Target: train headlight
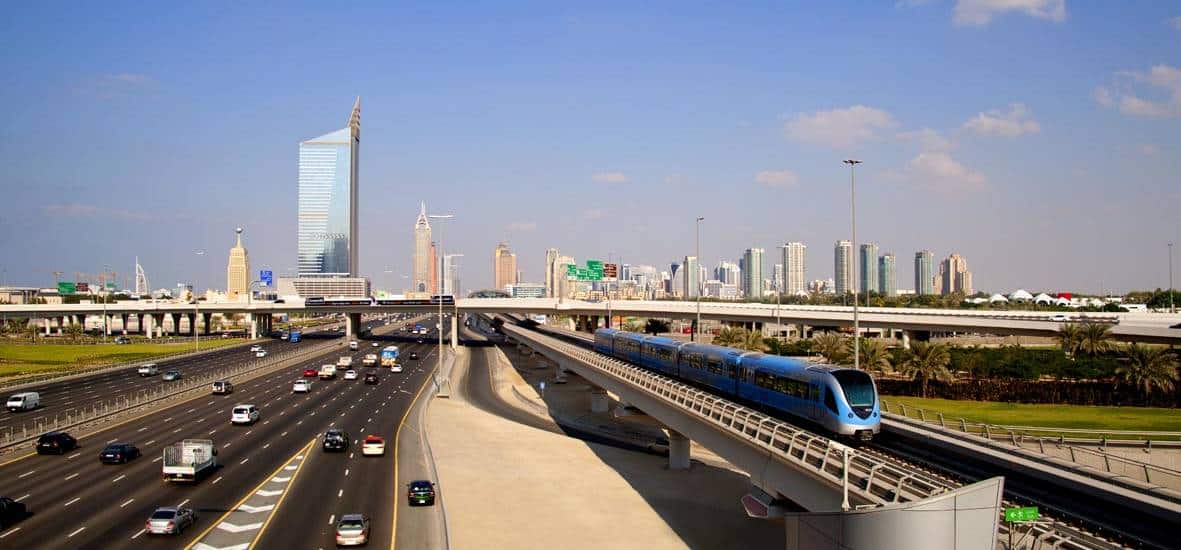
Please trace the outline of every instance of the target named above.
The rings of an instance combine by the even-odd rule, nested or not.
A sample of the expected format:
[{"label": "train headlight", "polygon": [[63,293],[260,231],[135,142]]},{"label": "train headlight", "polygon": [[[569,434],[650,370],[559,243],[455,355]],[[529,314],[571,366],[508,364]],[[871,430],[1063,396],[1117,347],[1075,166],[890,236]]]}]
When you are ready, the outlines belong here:
[{"label": "train headlight", "polygon": [[853,413],[848,413],[847,417],[851,419],[855,416],[854,415]]}]

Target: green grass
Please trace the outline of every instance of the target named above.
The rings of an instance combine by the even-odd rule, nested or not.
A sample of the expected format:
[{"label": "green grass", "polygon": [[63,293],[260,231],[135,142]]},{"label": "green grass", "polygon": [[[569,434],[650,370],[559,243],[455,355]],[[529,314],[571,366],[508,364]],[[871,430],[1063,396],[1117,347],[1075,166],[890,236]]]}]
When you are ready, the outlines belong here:
[{"label": "green grass", "polygon": [[[989,424],[1099,430],[1152,431],[1181,432],[1181,409],[1130,407],[1024,404],[994,402],[966,401],[914,397],[882,396],[890,405],[890,412],[901,413],[900,404],[927,409],[928,420],[934,416],[931,412],[942,412],[949,423],[958,418]],[[910,412],[909,416],[917,417],[917,412]]]},{"label": "green grass", "polygon": [[[37,344],[0,342],[0,378],[29,374],[77,370],[114,364],[144,360],[171,354],[193,351],[193,342],[184,343],[163,344],[149,343],[134,343],[121,345],[109,344]],[[240,343],[241,339],[229,339],[212,338],[202,340],[200,346],[202,350]]]}]

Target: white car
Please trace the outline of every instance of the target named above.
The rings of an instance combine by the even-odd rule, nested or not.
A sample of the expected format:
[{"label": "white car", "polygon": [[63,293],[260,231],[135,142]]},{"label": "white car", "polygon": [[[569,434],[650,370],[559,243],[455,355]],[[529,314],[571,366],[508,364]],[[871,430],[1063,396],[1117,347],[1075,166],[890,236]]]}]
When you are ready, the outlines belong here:
[{"label": "white car", "polygon": [[310,383],[306,380],[296,380],[293,385],[293,393],[310,393]]},{"label": "white car", "polygon": [[371,347],[375,348],[379,347],[379,343],[377,342],[372,342],[371,345]]},{"label": "white car", "polygon": [[260,419],[260,412],[257,407],[251,404],[239,404],[232,408],[231,420],[232,424],[253,424]]},{"label": "white car", "polygon": [[371,354],[366,354],[362,361],[362,365],[368,367],[375,366],[378,362],[378,358],[377,354],[369,353]]},{"label": "white car", "polygon": [[257,344],[250,346],[250,352],[257,352],[262,350],[263,349],[261,345]]},{"label": "white car", "polygon": [[353,370],[347,370],[344,374],[344,379],[347,380],[356,380],[358,377],[357,372]]},{"label": "white car", "polygon": [[362,446],[362,456],[383,456],[385,452],[385,442],[383,438],[375,435],[368,435],[364,440]]},{"label": "white car", "polygon": [[159,374],[158,367],[154,364],[149,364],[141,366],[137,369],[137,373],[141,376],[154,376]]},{"label": "white car", "polygon": [[265,357],[267,354],[266,350],[260,349],[255,352],[255,357],[260,358]]},{"label": "white car", "polygon": [[391,366],[391,372],[395,373],[399,373],[404,371],[401,365],[397,363],[396,363],[392,365]]},{"label": "white car", "polygon": [[343,368],[347,367],[351,367],[353,363],[353,359],[352,356],[342,356],[338,359],[337,366]]},{"label": "white car", "polygon": [[1054,314],[1050,319],[1051,321],[1056,322],[1067,322],[1069,319],[1067,315],[1063,314]]}]

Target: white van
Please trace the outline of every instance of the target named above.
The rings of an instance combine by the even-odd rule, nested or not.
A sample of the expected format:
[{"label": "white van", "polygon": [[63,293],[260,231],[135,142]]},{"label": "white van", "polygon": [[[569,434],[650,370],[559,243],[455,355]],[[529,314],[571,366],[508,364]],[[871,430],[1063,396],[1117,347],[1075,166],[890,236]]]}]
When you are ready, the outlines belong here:
[{"label": "white van", "polygon": [[260,416],[259,410],[253,404],[239,404],[232,407],[231,424],[253,424],[259,420]]},{"label": "white van", "polygon": [[353,340],[349,342],[349,349],[354,351],[358,349],[359,345],[357,341]]},{"label": "white van", "polygon": [[32,410],[39,406],[39,394],[36,392],[25,392],[13,395],[7,400],[6,406],[10,412],[14,412]]}]

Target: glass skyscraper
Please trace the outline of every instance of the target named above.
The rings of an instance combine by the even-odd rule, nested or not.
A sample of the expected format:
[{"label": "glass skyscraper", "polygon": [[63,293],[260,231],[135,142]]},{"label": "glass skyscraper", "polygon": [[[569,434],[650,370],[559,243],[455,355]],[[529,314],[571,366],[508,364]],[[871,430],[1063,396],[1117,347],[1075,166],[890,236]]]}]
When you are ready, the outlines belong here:
[{"label": "glass skyscraper", "polygon": [[935,277],[933,252],[928,250],[916,252],[914,260],[914,282],[916,294],[923,295],[930,295],[935,294],[935,287],[934,283]]},{"label": "glass skyscraper", "polygon": [[347,127],[313,139],[301,142],[299,147],[298,242],[298,271],[300,276],[358,276],[358,243],[357,196],[358,186],[360,102],[357,97]]},{"label": "glass skyscraper", "polygon": [[860,292],[882,292],[879,287],[878,264],[878,247],[874,242],[860,245],[859,271],[860,283]]},{"label": "glass skyscraper", "polygon": [[879,257],[878,264],[878,274],[879,278],[878,291],[884,295],[889,296],[897,296],[896,259],[893,253],[887,253]]}]

